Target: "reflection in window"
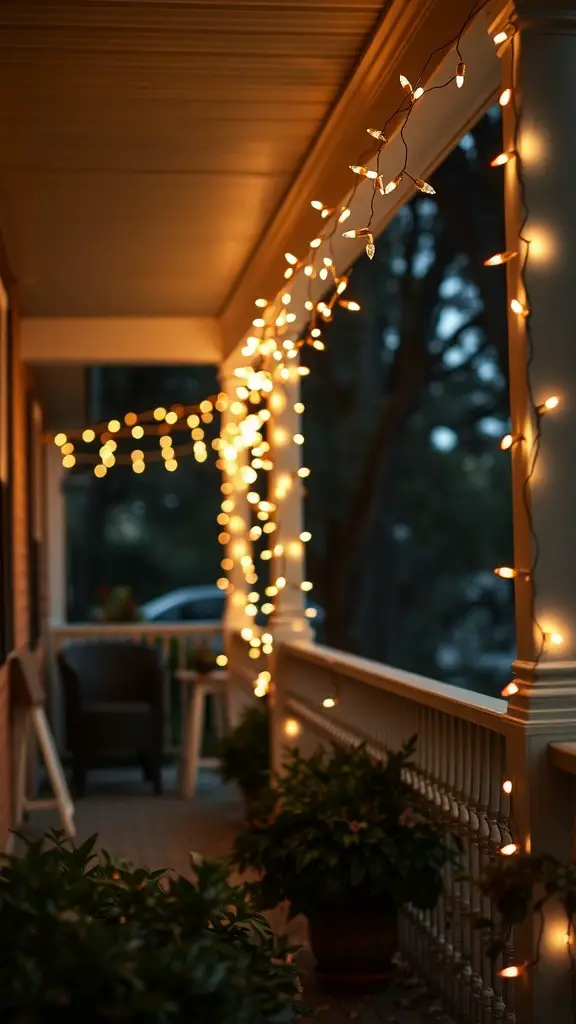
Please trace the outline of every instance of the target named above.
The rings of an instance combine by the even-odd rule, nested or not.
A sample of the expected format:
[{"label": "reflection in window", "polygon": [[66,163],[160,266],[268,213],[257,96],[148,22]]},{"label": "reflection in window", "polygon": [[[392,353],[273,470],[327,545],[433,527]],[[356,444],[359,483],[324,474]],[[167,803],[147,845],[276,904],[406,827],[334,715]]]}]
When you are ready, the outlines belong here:
[{"label": "reflection in window", "polygon": [[510,459],[498,449],[498,437],[507,431],[509,413],[505,273],[483,267],[485,258],[504,248],[503,178],[489,161],[501,148],[500,110],[491,110],[455,149],[434,175],[435,198],[417,196],[397,214],[378,241],[374,262],[361,258],[354,268],[348,292],[362,305],[358,315],[339,309],[324,334],[328,351],[322,354],[305,349],[313,371],[304,381],[306,462],[312,469],[306,503],[306,526],[314,535],[307,554],[318,601],[325,608],[325,642],[429,676],[496,693],[506,681],[514,654],[513,591],[494,576],[491,569],[512,559]]}]

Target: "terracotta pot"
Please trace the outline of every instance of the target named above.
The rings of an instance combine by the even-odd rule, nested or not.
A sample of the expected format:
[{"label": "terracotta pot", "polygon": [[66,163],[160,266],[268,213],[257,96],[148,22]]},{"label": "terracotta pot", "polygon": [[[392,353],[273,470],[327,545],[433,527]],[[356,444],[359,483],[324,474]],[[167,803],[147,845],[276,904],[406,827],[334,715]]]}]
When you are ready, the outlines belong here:
[{"label": "terracotta pot", "polygon": [[357,905],[351,901],[341,905],[323,908],[309,915],[309,935],[311,947],[317,961],[317,974],[324,984],[335,986],[351,987],[370,990],[386,987],[392,976],[392,959],[397,949],[398,932],[396,911],[372,905],[362,901]]}]

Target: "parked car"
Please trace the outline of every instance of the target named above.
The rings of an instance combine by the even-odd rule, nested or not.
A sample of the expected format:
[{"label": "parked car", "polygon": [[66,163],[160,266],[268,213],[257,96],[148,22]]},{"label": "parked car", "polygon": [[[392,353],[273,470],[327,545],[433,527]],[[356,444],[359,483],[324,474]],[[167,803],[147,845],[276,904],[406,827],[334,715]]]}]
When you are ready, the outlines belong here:
[{"label": "parked car", "polygon": [[[223,617],[225,605],[225,593],[213,584],[204,586],[193,586],[176,589],[151,600],[140,606],[139,611],[144,621],[177,623],[182,622],[201,622],[211,624],[219,623]],[[307,598],[306,606],[317,613],[310,620],[314,630],[318,634],[324,619],[324,610]],[[266,620],[258,616],[256,622],[264,624]]]}]

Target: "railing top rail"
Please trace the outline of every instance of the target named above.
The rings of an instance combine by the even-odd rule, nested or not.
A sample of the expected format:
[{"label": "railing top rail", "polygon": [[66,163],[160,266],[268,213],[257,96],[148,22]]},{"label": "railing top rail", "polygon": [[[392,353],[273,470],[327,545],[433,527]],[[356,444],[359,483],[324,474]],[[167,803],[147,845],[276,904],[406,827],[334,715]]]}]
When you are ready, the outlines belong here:
[{"label": "railing top rail", "polygon": [[282,644],[279,651],[279,658],[294,657],[318,666],[334,674],[351,678],[373,687],[483,726],[497,732],[506,732],[510,723],[506,716],[507,701],[417,675],[403,670],[308,641],[295,641]]},{"label": "railing top rail", "polygon": [[166,635],[215,634],[223,631],[223,625],[212,620],[186,623],[154,622],[143,621],[124,623],[113,623],[103,622],[50,624],[50,632],[55,636],[62,637],[116,635],[147,635],[151,634]]},{"label": "railing top rail", "polygon": [[553,742],[549,744],[549,752],[552,763],[556,768],[570,774],[576,774],[576,742]]}]

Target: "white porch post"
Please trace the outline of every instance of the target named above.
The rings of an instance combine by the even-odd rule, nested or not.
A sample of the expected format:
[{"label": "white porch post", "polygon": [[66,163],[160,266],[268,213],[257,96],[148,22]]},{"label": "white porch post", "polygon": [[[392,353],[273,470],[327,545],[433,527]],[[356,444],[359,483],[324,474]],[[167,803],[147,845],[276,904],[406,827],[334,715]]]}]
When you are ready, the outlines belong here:
[{"label": "white porch post", "polygon": [[[518,692],[511,696],[508,712],[512,727],[509,745],[509,770],[513,783],[513,814],[521,846],[536,853],[549,852],[568,860],[571,854],[573,805],[569,779],[550,767],[548,743],[576,736],[576,302],[574,296],[574,253],[576,246],[576,206],[573,201],[576,104],[575,74],[576,62],[576,1],[549,9],[530,0],[516,0],[517,32],[502,48],[503,88],[513,87],[513,99],[504,109],[505,151],[519,153],[505,165],[507,249],[521,254],[507,266],[509,301],[517,299],[532,311],[528,320],[509,310],[512,433],[516,442],[512,449],[514,505],[515,565],[519,573],[515,581],[518,659],[514,667]],[[518,981],[518,1020],[530,1024],[548,1021],[552,1006],[555,1024],[571,1022],[569,967],[563,916],[557,909],[548,916],[543,938],[541,962],[526,984]],[[535,921],[518,936],[515,957],[531,960],[539,922]],[[558,408],[541,417],[533,412],[552,395],[560,398]],[[521,270],[526,251],[519,234],[530,240],[523,285]],[[505,19],[491,27],[494,33],[506,27]]]},{"label": "white porch post", "polygon": [[[242,476],[242,469],[248,465],[248,451],[238,449],[236,459],[232,461],[224,459],[223,483],[229,493],[223,493],[222,500],[225,508],[229,508],[229,521],[224,528],[231,538],[225,546],[225,558],[230,560],[232,567],[226,572],[229,582],[225,615],[225,632],[237,631],[247,624],[245,609],[249,590],[241,560],[251,554],[251,543],[248,535],[250,528],[251,511],[247,499],[248,487]],[[236,390],[240,382],[234,375],[233,369],[225,365],[221,370],[220,381],[222,390],[228,397],[228,406],[222,413],[222,437],[227,436],[228,428],[232,428],[228,436],[231,442],[235,435],[235,427],[243,418],[243,411],[234,411],[234,404],[238,402]]]},{"label": "white porch post", "polygon": [[300,475],[302,445],[294,442],[301,437],[300,379],[296,365],[291,364],[289,378],[285,379],[275,373],[275,386],[269,400],[270,420],[268,424],[268,437],[273,465],[269,482],[269,499],[276,507],[275,518],[277,528],[270,546],[275,552],[272,562],[271,581],[286,580],[274,598],[275,608],[270,624],[276,650],[272,667],[272,753],[273,767],[280,770],[283,749],[287,742],[284,727],[285,714],[284,699],[279,676],[275,670],[278,660],[278,648],[281,642],[312,639],[312,630],[305,614],[306,602],[302,585],[305,581],[305,544],[300,537],[303,531],[303,484]]}]

